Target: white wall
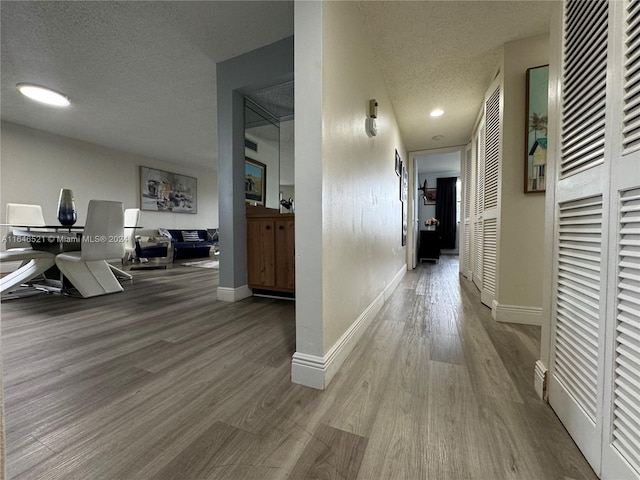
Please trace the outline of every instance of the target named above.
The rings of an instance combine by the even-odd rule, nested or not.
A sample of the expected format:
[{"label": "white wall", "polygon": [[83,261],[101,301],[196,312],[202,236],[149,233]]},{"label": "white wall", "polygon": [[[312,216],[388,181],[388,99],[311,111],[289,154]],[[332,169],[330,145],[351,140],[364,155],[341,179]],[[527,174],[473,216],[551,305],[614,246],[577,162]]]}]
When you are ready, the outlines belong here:
[{"label": "white wall", "polygon": [[[295,19],[296,51],[296,133],[295,140],[296,162],[296,248],[297,342],[292,371],[294,381],[307,384],[296,369],[316,369],[326,382],[312,385],[323,389],[340,362],[353,347],[358,336],[355,327],[366,323],[383,300],[385,291],[406,269],[406,249],[401,245],[402,205],[399,199],[399,182],[395,172],[395,149],[406,159],[406,153],[385,85],[378,68],[357,3],[347,2],[297,2]],[[364,131],[369,108],[369,99],[378,100],[378,135],[370,139]]]},{"label": "white wall", "polygon": [[[369,36],[357,4],[350,2],[324,2],[323,7],[323,203],[324,210],[323,269],[325,302],[324,323],[324,351],[328,351],[364,310],[384,289],[388,283],[405,263],[405,249],[401,244],[402,205],[398,195],[399,183],[395,171],[395,148],[406,159],[406,154],[387,90],[369,42]],[[372,97],[378,100],[378,136],[369,139],[364,127],[369,108],[369,101]]]},{"label": "white wall", "polygon": [[502,168],[500,236],[499,283],[497,298],[498,304],[542,308],[543,256],[545,201],[544,194],[523,194],[525,148],[524,143],[526,83],[526,69],[549,63],[549,40],[547,34],[505,44],[503,69],[504,79],[504,131]]},{"label": "white wall", "polygon": [[0,166],[1,205],[0,218],[4,221],[7,202],[41,204],[46,223],[59,224],[55,216],[60,188],[72,188],[78,213],[78,224],[84,224],[87,206],[90,199],[120,200],[126,208],[140,207],[139,165],[153,167],[198,178],[198,214],[179,214],[144,211],[141,216],[141,223],[146,230],[159,227],[176,228],[218,228],[217,176],[214,170],[191,168],[111,149],[17,125],[3,121]]}]

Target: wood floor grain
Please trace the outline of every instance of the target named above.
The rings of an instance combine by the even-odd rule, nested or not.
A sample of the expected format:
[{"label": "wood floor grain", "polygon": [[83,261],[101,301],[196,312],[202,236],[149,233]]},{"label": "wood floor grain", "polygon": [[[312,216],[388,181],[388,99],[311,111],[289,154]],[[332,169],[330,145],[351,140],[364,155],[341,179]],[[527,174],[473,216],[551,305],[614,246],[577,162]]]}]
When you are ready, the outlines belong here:
[{"label": "wood floor grain", "polygon": [[533,389],[533,369],[540,347],[539,327],[495,323],[473,284],[459,277],[457,258],[444,256],[438,264],[426,263],[407,273],[325,391],[319,391],[290,383],[291,356],[295,350],[295,302],[253,297],[234,304],[216,301],[218,270],[175,265],[174,269],[138,271],[122,293],[84,300],[49,294],[1,302],[7,474],[9,479],[201,480],[210,479],[251,480],[324,478],[369,480],[552,479],[593,479],[595,475],[548,405],[539,401]]}]

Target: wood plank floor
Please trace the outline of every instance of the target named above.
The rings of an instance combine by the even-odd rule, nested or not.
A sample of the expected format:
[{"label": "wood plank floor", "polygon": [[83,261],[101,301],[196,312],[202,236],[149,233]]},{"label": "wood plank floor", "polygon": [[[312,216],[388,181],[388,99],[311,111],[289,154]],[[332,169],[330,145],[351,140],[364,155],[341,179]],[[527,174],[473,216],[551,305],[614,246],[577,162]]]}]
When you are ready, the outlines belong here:
[{"label": "wood plank floor", "polygon": [[538,400],[532,387],[533,368],[539,349],[539,328],[495,323],[473,285],[458,276],[457,257],[445,257],[437,264],[423,264],[404,278],[325,392],[290,383],[290,361],[295,348],[295,303],[255,297],[238,303],[216,302],[217,270],[181,266],[165,271],[139,271],[123,293],[89,299],[44,295],[1,302],[7,474],[10,479],[243,479],[435,479],[591,479],[596,477],[549,406]]}]

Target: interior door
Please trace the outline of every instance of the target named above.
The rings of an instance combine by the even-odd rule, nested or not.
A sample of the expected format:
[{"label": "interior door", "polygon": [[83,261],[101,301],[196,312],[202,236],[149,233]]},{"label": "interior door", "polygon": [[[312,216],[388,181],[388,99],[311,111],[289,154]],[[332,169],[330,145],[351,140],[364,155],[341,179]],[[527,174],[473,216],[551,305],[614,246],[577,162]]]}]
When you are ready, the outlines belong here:
[{"label": "interior door", "polygon": [[607,344],[606,348],[604,417],[607,421],[604,426],[602,465],[602,479],[640,478],[640,214],[640,49],[640,2],[612,2],[609,37],[621,42],[609,50],[613,60],[613,83],[610,89],[613,104],[623,106],[611,116],[615,132],[623,135],[613,135],[612,148],[610,222],[609,226],[612,240],[610,245],[608,283],[617,287],[608,289],[607,306]]},{"label": "interior door", "polygon": [[474,160],[475,167],[474,172],[476,180],[476,189],[474,197],[473,220],[473,271],[472,280],[479,290],[482,290],[483,268],[483,221],[484,199],[484,156],[485,144],[484,144],[485,130],[484,115],[478,127],[476,137],[476,156]]},{"label": "interior door", "polygon": [[471,250],[472,243],[471,238],[472,228],[471,221],[472,203],[471,199],[472,185],[472,165],[473,159],[472,144],[470,143],[465,150],[465,155],[462,190],[463,188],[462,211],[462,223],[461,260],[460,268],[461,272],[467,279],[471,279],[472,275]]},{"label": "interior door", "polygon": [[552,313],[553,329],[551,372],[549,380],[549,401],[596,473],[600,473],[603,420],[604,327],[605,319],[608,234],[608,166],[605,156],[605,140],[607,100],[607,32],[609,3],[603,0],[584,1],[570,0],[564,3],[562,34],[563,41],[560,80],[561,97],[559,155],[555,171],[554,268]]},{"label": "interior door", "polygon": [[482,277],[481,302],[491,308],[496,296],[497,286],[497,279],[499,215],[500,167],[502,143],[502,100],[501,75],[499,75],[489,89],[485,99],[484,168],[482,223]]}]

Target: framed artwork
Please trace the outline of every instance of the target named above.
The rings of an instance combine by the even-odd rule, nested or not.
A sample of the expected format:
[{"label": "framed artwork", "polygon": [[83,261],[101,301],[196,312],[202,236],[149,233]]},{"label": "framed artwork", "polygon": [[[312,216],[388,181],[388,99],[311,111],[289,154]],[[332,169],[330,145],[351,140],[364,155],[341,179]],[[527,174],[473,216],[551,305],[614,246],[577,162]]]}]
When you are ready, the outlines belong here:
[{"label": "framed artwork", "polygon": [[545,184],[547,159],[548,83],[549,69],[548,65],[528,69],[526,73],[526,107],[525,130],[525,153],[524,176],[524,193],[544,192],[546,188]]},{"label": "framed artwork", "polygon": [[400,186],[400,199],[403,203],[407,200],[408,192],[408,173],[406,168],[404,164],[401,165]]},{"label": "framed artwork", "polygon": [[402,160],[396,148],[395,153],[395,172],[397,176],[401,176],[402,164]]},{"label": "framed artwork", "polygon": [[402,171],[404,167],[403,163],[400,159],[400,164],[399,169],[400,167],[399,182],[399,199],[402,203],[403,199],[403,184]]},{"label": "framed artwork", "polygon": [[425,188],[425,193],[423,197],[423,204],[426,205],[435,205],[436,203],[436,197],[437,189],[435,188]]},{"label": "framed artwork", "polygon": [[409,206],[404,203],[402,203],[402,233],[401,246],[405,246],[407,242],[407,228],[408,220],[407,222],[408,214],[407,216],[408,207]]},{"label": "framed artwork", "polygon": [[266,165],[248,157],[245,157],[245,202],[254,205],[264,206],[266,199]]},{"label": "framed artwork", "polygon": [[197,213],[197,179],[192,177],[143,166],[140,166],[140,210],[155,211],[178,213],[189,213],[193,214]]}]

